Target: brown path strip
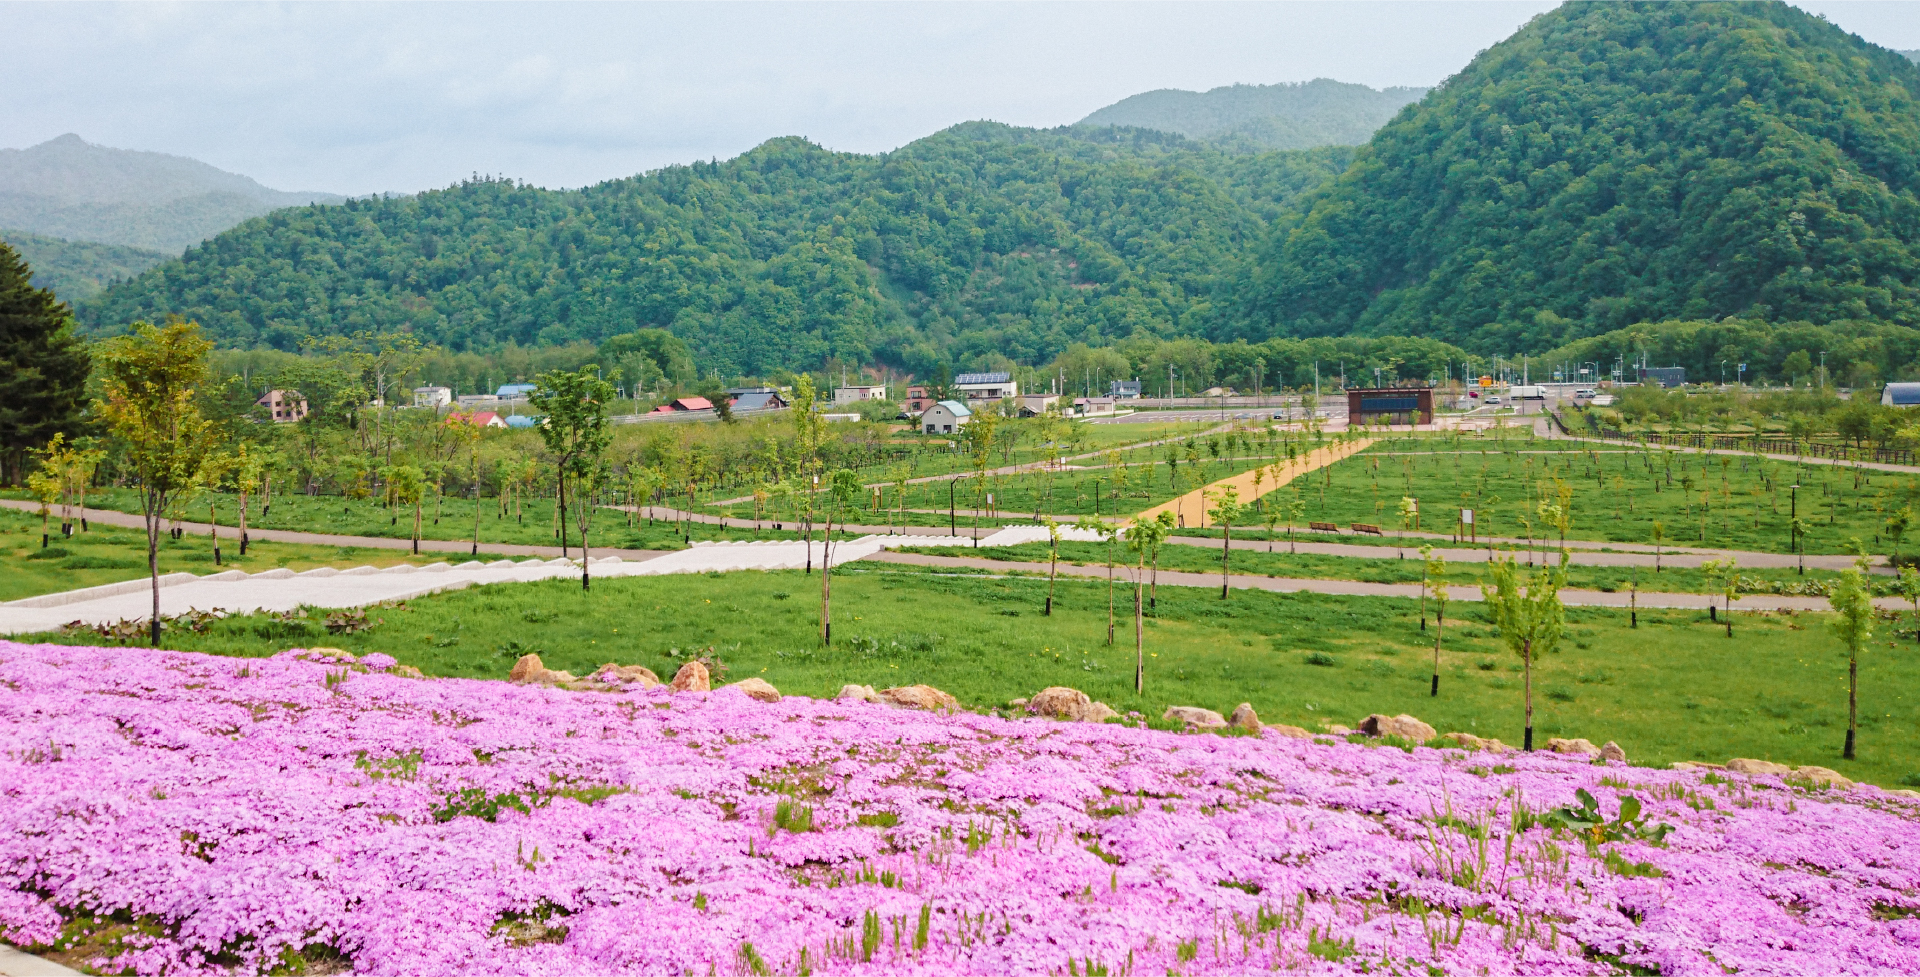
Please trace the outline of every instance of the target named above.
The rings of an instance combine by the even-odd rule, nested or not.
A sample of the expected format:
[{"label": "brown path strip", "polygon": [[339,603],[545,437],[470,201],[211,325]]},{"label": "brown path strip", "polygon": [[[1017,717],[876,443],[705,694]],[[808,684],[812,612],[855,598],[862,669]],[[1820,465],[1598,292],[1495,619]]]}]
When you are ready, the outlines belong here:
[{"label": "brown path strip", "polygon": [[[1297,477],[1356,454],[1373,444],[1373,440],[1363,438],[1318,448],[1285,465],[1279,465],[1277,474],[1272,470],[1275,466],[1256,468],[1215,482],[1140,513],[1134,518],[1144,520],[1155,518],[1162,511],[1173,512],[1181,527],[1207,528],[1209,496],[1229,487],[1236,488],[1242,503],[1250,502],[1259,496],[1281,488]],[[1265,471],[1257,493],[1255,487],[1255,472]]]}]

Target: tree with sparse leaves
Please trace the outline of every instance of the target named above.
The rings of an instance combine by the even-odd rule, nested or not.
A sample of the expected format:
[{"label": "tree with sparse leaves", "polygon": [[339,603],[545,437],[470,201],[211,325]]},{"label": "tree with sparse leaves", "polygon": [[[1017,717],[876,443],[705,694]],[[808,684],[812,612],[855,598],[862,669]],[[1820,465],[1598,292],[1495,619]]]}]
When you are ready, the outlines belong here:
[{"label": "tree with sparse leaves", "polygon": [[160,592],[157,553],[162,522],[180,492],[190,490],[215,443],[214,432],[200,410],[199,391],[207,379],[207,355],[213,344],[203,338],[197,323],[176,322],[160,327],[138,322],[130,334],[106,341],[100,349],[103,397],[93,407],[122,446],[122,466],[138,484],[147,535],[148,565],[152,586],[151,644],[160,646]]}]

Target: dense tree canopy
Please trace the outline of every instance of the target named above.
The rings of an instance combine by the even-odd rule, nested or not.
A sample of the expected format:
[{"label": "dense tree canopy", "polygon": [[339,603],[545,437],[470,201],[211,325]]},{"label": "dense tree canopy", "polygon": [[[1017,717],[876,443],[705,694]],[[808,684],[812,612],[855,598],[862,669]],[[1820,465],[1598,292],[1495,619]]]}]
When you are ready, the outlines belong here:
[{"label": "dense tree canopy", "polygon": [[1570,4],[1539,17],[1382,129],[1341,177],[1299,204],[1304,213],[1281,228],[1247,293],[1247,333],[1432,335],[1487,351],[1536,349],[1644,321],[1742,317],[1817,322],[1873,319],[1920,326],[1920,107],[1920,69],[1903,56],[1867,43],[1793,7],[1776,3]]},{"label": "dense tree canopy", "polygon": [[25,452],[45,445],[57,432],[73,436],[80,427],[91,357],[73,330],[71,311],[48,290],[31,285],[31,270],[11,247],[0,241],[0,459],[8,484],[18,481]]},{"label": "dense tree canopy", "polygon": [[173,314],[195,318],[225,344],[292,348],[312,335],[401,328],[451,349],[598,341],[639,328],[662,328],[689,343],[700,368],[729,375],[818,366],[826,361],[885,362],[926,373],[934,362],[998,357],[1041,363],[1074,341],[1097,344],[1132,335],[1206,334],[1214,330],[1219,291],[1286,200],[1339,172],[1351,149],[1235,155],[1146,129],[1030,131],[974,122],[879,157],[832,153],[799,139],[778,139],[727,163],[679,166],[567,193],[481,178],[432,194],[284,210],[253,220],[108,293],[85,312],[96,329]]}]

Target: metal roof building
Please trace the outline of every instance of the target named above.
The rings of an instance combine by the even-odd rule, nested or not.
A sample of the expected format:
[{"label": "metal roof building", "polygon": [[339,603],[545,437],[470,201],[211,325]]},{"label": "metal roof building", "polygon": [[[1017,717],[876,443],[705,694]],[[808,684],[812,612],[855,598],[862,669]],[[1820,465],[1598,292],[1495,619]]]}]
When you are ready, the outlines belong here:
[{"label": "metal roof building", "polygon": [[1883,406],[1898,406],[1903,407],[1920,406],[1920,383],[1912,382],[1888,383],[1883,390],[1880,402]]}]

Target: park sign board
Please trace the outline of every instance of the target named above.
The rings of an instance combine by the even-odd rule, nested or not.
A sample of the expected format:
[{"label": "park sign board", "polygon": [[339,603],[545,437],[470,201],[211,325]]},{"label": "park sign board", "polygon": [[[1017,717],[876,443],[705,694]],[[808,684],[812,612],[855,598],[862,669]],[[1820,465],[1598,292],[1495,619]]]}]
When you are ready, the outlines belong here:
[{"label": "park sign board", "polygon": [[1398,386],[1400,387],[1350,388],[1346,391],[1348,397],[1348,416],[1352,421],[1362,424],[1381,422],[1392,424],[1431,424],[1433,420],[1433,392],[1430,386]]}]

